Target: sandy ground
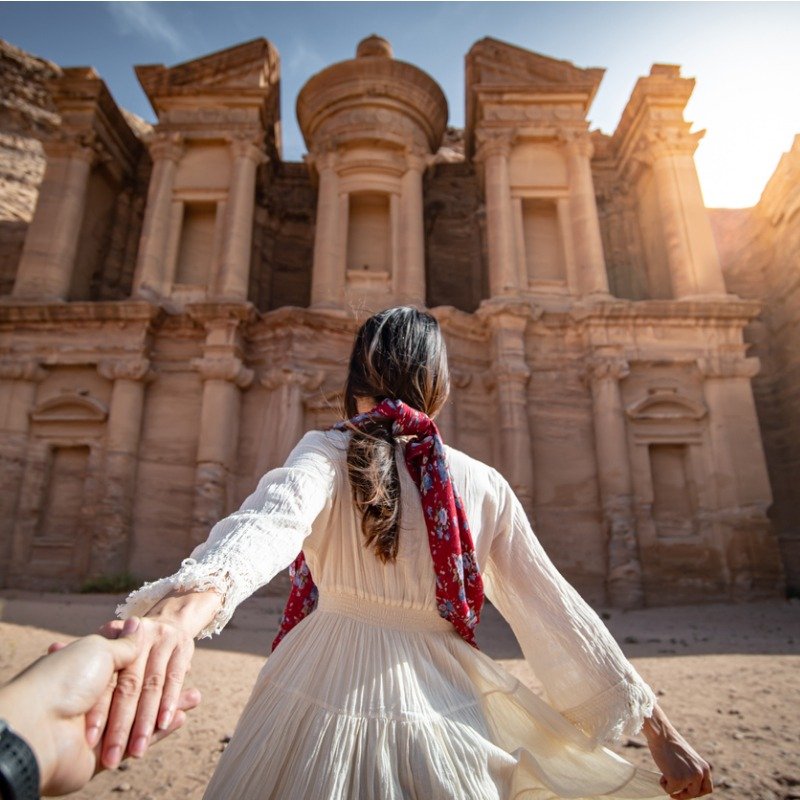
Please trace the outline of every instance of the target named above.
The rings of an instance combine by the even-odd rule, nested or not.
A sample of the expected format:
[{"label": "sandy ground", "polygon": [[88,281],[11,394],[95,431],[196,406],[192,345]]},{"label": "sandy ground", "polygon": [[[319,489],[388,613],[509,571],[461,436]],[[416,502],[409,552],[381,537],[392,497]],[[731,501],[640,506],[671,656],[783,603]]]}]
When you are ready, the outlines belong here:
[{"label": "sandy ground", "polygon": [[[800,601],[773,601],[746,604],[672,607],[625,612],[614,610],[600,612],[633,664],[656,691],[663,709],[686,738],[713,766],[717,796],[739,800],[800,800]],[[201,707],[191,714],[185,728],[149,751],[144,760],[125,762],[119,770],[100,775],[74,798],[97,798],[120,795],[145,800],[160,798],[199,798],[245,702],[276,630],[283,601],[254,597],[242,605],[223,636],[199,643],[190,680],[204,693]],[[0,594],[0,682],[7,679],[28,662],[44,652],[48,644],[92,631],[112,616],[117,596],[43,594],[5,591]],[[493,608],[486,609],[478,637],[482,648],[535,690],[536,684],[511,632]],[[633,739],[618,750],[633,763],[654,767],[643,739]]]}]

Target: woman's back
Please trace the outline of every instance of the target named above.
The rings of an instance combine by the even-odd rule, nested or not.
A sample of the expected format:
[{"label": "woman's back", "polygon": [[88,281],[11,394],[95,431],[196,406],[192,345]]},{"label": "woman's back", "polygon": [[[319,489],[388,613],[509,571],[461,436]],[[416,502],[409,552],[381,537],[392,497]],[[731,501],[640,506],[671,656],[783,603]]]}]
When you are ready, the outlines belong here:
[{"label": "woman's back", "polygon": [[[370,601],[430,610],[436,615],[435,576],[419,490],[406,467],[404,459],[405,440],[397,440],[395,451],[400,487],[401,514],[397,556],[395,561],[384,564],[364,542],[360,514],[354,503],[348,481],[346,457],[347,444],[351,434],[347,431],[332,430],[307,432],[293,454],[316,472],[315,485],[322,491],[325,460],[332,464],[335,471],[331,494],[303,546],[311,573],[321,595],[344,594]],[[498,500],[496,473],[492,468],[451,447],[445,446],[446,457],[455,488],[463,500],[479,563],[488,552],[497,518]]]}]

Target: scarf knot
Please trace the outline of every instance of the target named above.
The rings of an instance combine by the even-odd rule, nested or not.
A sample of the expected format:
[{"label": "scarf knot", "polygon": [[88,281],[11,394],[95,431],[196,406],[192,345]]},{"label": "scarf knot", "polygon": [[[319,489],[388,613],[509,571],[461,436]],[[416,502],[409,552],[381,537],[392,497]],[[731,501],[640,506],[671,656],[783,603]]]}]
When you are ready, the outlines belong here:
[{"label": "scarf knot", "polygon": [[[431,418],[398,399],[385,399],[370,410],[337,423],[331,427],[338,430],[362,429],[370,422],[390,420],[393,436],[413,435],[405,447],[405,463],[420,493],[435,576],[437,608],[439,615],[450,621],[465,641],[477,648],[473,633],[479,621],[484,596],[482,580],[463,503],[452,481],[442,440],[437,427]],[[272,650],[276,647],[288,631],[316,607],[318,594],[302,551],[290,569],[292,588]]]}]

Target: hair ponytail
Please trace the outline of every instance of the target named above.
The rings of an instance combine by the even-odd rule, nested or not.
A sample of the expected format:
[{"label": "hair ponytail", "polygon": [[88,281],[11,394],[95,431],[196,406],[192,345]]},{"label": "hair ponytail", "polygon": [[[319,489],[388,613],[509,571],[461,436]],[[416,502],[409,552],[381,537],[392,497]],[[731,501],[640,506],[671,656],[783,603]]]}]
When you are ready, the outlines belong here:
[{"label": "hair ponytail", "polygon": [[[447,398],[450,387],[445,345],[438,322],[432,315],[407,306],[383,310],[365,321],[356,334],[344,394],[345,416],[349,418],[358,413],[356,397],[374,397],[377,403],[386,398],[399,399],[432,417],[440,410]],[[399,542],[400,510],[400,485],[395,452],[396,441],[389,423],[370,421],[364,430],[354,429],[349,442],[347,456],[348,472],[354,503],[363,516],[361,524],[366,546],[370,546],[384,563],[396,560]]]}]

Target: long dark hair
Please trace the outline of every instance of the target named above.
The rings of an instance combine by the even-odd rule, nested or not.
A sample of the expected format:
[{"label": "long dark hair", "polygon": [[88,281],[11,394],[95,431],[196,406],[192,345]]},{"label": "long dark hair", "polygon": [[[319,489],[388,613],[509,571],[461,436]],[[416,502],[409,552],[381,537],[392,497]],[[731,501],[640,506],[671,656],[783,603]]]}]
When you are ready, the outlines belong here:
[{"label": "long dark hair", "polygon": [[[437,414],[446,401],[450,388],[445,342],[437,320],[430,314],[409,306],[401,306],[380,311],[365,321],[358,330],[353,347],[344,392],[344,411],[347,418],[358,414],[357,397],[373,397],[377,403],[387,398],[400,400],[431,417]],[[398,548],[400,517],[400,486],[395,457],[395,442],[390,423],[370,422],[364,431],[354,430],[348,445],[347,458],[349,478],[355,504],[362,514],[362,529],[366,546],[372,546],[375,553],[384,563],[395,560]]]}]

